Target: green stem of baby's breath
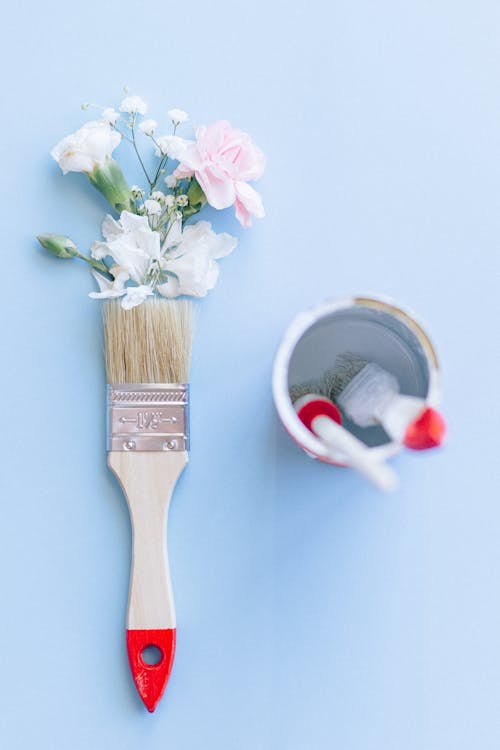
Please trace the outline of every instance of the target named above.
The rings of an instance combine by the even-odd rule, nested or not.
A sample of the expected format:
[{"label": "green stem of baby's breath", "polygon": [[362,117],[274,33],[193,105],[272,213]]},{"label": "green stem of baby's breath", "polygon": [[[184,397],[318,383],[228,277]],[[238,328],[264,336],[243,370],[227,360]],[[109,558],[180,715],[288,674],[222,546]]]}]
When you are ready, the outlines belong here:
[{"label": "green stem of baby's breath", "polygon": [[155,175],[153,181],[151,185],[151,192],[153,192],[156,187],[156,185],[162,170],[165,166],[168,160],[168,155],[163,155],[165,156],[162,156]]},{"label": "green stem of baby's breath", "polygon": [[[168,154],[163,154],[160,158],[160,162],[157,169],[153,182],[151,186],[151,192],[153,192],[156,187],[156,185],[162,171],[165,167],[167,163],[168,159]],[[152,141],[158,149],[161,155],[161,148],[156,140],[152,134],[151,137]],[[173,135],[175,135],[177,128],[175,124],[173,130]]]},{"label": "green stem of baby's breath", "polygon": [[155,182],[152,182],[147,171],[139,151],[136,143],[135,130],[135,115],[132,115],[131,120],[131,128],[132,144],[136,154],[145,176],[147,180],[151,191],[154,189]]}]

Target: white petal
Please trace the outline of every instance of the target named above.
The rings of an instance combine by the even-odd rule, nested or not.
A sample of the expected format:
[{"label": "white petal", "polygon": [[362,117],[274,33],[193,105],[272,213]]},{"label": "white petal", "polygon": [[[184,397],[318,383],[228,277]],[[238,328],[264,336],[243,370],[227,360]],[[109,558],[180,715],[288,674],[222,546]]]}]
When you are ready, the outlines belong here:
[{"label": "white petal", "polygon": [[108,123],[101,121],[90,121],[77,131],[61,140],[51,151],[51,155],[59,164],[64,174],[71,171],[90,173],[97,166],[101,166],[110,158],[113,151],[122,139],[120,133],[110,127]]},{"label": "white petal", "polygon": [[231,253],[236,247],[238,243],[236,238],[227,233],[214,234],[214,238],[210,252],[211,257],[215,259],[225,257]]},{"label": "white petal", "polygon": [[218,268],[216,262],[209,258],[208,253],[198,252],[199,253],[192,252],[166,261],[164,264],[165,269],[176,275],[179,281],[179,287],[178,294],[184,294],[197,297],[204,297],[207,293],[207,291],[213,288],[218,278]]},{"label": "white petal", "polygon": [[109,253],[109,249],[107,243],[100,241],[95,241],[91,247],[91,257],[97,260],[101,260],[106,257]]},{"label": "white petal", "polygon": [[157,286],[156,289],[161,295],[167,298],[174,298],[180,295],[180,287],[179,280],[175,277],[171,276],[166,283]]},{"label": "white petal", "polygon": [[112,285],[112,281],[108,279],[101,274],[94,270],[92,270],[92,274],[97,282],[101,292],[106,291],[110,289]]},{"label": "white petal", "polygon": [[89,297],[96,299],[115,298],[124,295],[127,290],[123,288],[123,283],[119,282],[115,284],[117,280],[113,281],[109,280],[99,273],[92,269],[92,274],[97,282],[100,290],[99,292],[90,292]]},{"label": "white petal", "polygon": [[93,299],[108,299],[117,298],[122,296],[127,293],[125,289],[119,290],[110,289],[100,292],[91,292],[87,295]]},{"label": "white petal", "polygon": [[124,283],[130,279],[129,274],[125,269],[118,265],[114,265],[109,269],[111,274],[113,275],[114,279],[113,283],[115,287],[122,286],[123,288]]},{"label": "white petal", "polygon": [[137,286],[130,286],[126,288],[126,295],[122,301],[122,308],[128,310],[133,308],[144,302],[147,297],[154,294],[153,290],[150,286],[144,285]]},{"label": "white petal", "polygon": [[120,218],[121,229],[120,234],[124,232],[132,232],[138,230],[151,231],[147,217],[134,214],[128,211],[122,211]]},{"label": "white petal", "polygon": [[103,221],[101,230],[104,237],[108,241],[121,234],[123,231],[119,222],[115,220],[112,216],[108,214]]},{"label": "white petal", "polygon": [[169,229],[165,239],[163,248],[165,250],[176,245],[180,243],[183,237],[182,224],[182,218],[178,217],[171,225]]},{"label": "white petal", "polygon": [[140,284],[148,271],[152,260],[160,258],[161,250],[161,238],[159,233],[151,229],[146,216],[139,216],[127,211],[122,211],[119,222],[107,216],[103,224],[103,232],[107,238],[107,242],[95,242],[92,248],[92,255],[98,259],[108,256],[112,257],[116,265],[121,267],[133,281]]}]

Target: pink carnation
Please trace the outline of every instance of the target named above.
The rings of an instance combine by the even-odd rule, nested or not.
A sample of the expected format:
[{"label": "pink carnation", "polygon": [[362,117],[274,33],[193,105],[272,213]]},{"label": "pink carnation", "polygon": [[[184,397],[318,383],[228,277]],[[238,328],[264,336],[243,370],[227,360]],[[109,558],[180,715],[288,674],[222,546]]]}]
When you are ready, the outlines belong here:
[{"label": "pink carnation", "polygon": [[234,204],[237,218],[244,227],[251,227],[251,215],[261,218],[265,215],[261,197],[246,181],[258,179],[263,173],[266,160],[262,151],[253,144],[249,135],[233,127],[226,121],[220,121],[211,125],[199,127],[196,131],[196,141],[192,142],[178,139],[175,147],[168,152],[180,162],[173,175],[179,178],[189,177],[194,174],[206,196],[208,203],[217,209],[226,208]]}]

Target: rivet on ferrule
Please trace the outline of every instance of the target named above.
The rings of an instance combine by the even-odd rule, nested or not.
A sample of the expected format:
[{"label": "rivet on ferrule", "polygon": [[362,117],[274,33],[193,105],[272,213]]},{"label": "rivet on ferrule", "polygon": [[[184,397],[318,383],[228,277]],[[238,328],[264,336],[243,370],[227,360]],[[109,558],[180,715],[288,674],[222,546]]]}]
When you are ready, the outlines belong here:
[{"label": "rivet on ferrule", "polygon": [[188,419],[189,389],[187,384],[128,384],[124,385],[107,385],[108,420],[107,451],[183,451],[189,449],[189,424]]}]

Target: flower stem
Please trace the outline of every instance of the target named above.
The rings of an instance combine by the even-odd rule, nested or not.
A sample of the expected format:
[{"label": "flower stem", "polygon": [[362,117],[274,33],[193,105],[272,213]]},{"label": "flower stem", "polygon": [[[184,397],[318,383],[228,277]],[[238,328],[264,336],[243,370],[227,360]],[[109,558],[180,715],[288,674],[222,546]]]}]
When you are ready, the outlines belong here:
[{"label": "flower stem", "polygon": [[76,257],[84,261],[90,265],[95,269],[110,279],[113,279],[113,277],[110,273],[106,265],[102,262],[97,261],[90,257],[81,254],[77,252]]},{"label": "flower stem", "polygon": [[146,169],[140,154],[136,143],[135,132],[135,116],[132,116],[131,127],[132,144],[143,171],[150,187],[150,190],[152,190],[155,182],[152,182]]},{"label": "flower stem", "polygon": [[168,155],[164,155],[161,159],[159,164],[154,178],[152,184],[150,182],[150,186],[151,192],[154,191],[155,188],[162,169],[163,169],[166,164],[168,160]]}]

